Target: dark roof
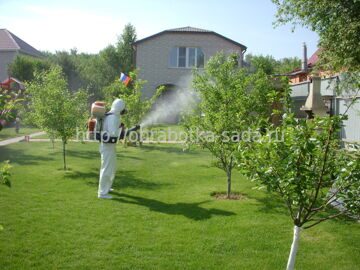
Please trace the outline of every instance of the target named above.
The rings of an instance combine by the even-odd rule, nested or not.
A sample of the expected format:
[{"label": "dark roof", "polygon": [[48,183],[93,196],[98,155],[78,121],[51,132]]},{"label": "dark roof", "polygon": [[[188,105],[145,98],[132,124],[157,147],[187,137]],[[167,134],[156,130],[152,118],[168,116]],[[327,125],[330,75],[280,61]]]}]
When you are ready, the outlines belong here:
[{"label": "dark roof", "polygon": [[170,29],[164,31],[177,32],[202,32],[209,33],[213,32],[208,30],[192,27],[188,26],[186,27],[185,27]]},{"label": "dark roof", "polygon": [[19,51],[22,53],[33,56],[37,57],[41,57],[42,55],[40,52],[30,45],[12,33],[6,29],[0,29],[0,51]]},{"label": "dark roof", "polygon": [[133,43],[136,45],[143,42],[166,33],[183,33],[188,34],[186,33],[206,34],[211,34],[217,36],[230,42],[240,47],[244,50],[248,49],[247,48],[246,46],[233,40],[228,38],[213,31],[188,26],[186,27],[177,28],[165,30],[156,34],[147,37],[139,40]]},{"label": "dark roof", "polygon": [[290,72],[283,74],[280,75],[291,76],[289,77],[298,75],[303,74],[308,74],[309,72],[310,71],[305,71],[299,68],[296,69]]}]

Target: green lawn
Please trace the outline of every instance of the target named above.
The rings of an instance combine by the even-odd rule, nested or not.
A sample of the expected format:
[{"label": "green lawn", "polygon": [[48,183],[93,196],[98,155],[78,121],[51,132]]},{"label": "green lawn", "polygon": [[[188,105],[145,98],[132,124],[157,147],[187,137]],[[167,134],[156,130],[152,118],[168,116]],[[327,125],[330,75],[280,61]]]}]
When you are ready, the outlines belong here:
[{"label": "green lawn", "polygon": [[[142,136],[143,140],[160,141],[183,141],[185,137],[185,135],[183,127],[179,125],[159,125],[155,126],[152,126],[143,128],[142,131]],[[42,135],[35,137],[38,139],[49,139],[49,137],[46,133]],[[80,140],[84,134],[85,135],[84,133],[80,133],[79,138]],[[72,139],[77,139],[75,135]]]},{"label": "green lawn", "polygon": [[[118,146],[118,171],[114,187],[117,191],[113,200],[97,200],[97,184],[99,164],[98,143],[70,143],[68,162],[71,170],[65,174],[62,170],[60,143],[54,151],[49,143],[19,143],[0,148],[0,160],[11,159],[13,166],[12,189],[0,185],[0,223],[4,228],[0,233],[0,269],[195,269],[285,269],[292,238],[292,224],[279,198],[265,192],[252,189],[253,184],[235,173],[234,178],[234,190],[243,192],[248,197],[241,201],[217,201],[208,195],[214,191],[224,191],[226,187],[225,175],[219,170],[208,166],[212,157],[205,151],[199,150],[188,153],[181,152],[181,146],[171,145],[146,145],[140,148]],[[360,226],[354,222],[342,220],[327,222],[303,232],[296,264],[298,269],[356,269],[360,264]]]},{"label": "green lawn", "polygon": [[33,133],[40,132],[41,130],[37,128],[30,128],[28,127],[20,128],[19,133],[17,133],[16,134],[14,127],[9,128],[3,128],[0,132],[0,141],[11,138],[24,136]]}]

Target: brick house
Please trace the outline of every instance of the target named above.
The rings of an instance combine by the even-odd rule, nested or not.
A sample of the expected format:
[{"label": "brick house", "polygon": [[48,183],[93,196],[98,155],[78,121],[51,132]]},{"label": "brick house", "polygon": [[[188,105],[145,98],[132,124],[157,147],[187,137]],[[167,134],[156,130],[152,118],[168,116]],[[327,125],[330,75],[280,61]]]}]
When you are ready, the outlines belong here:
[{"label": "brick house", "polygon": [[242,63],[244,54],[247,47],[237,42],[212,31],[191,27],[183,27],[174,29],[166,30],[137,41],[134,43],[135,51],[135,62],[136,66],[139,70],[139,78],[146,80],[148,84],[144,85],[143,94],[145,98],[149,98],[154,94],[157,87],[164,85],[169,88],[186,86],[190,78],[194,68],[202,69],[209,58],[220,51],[227,53],[237,53],[240,66]]}]

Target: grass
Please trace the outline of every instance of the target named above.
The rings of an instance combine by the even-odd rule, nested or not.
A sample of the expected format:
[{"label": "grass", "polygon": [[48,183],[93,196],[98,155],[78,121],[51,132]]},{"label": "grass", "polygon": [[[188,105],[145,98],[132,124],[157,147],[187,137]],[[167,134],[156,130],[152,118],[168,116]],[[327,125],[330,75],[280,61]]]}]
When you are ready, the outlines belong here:
[{"label": "grass", "polygon": [[[179,125],[155,125],[157,126],[152,126],[143,128],[142,131],[142,136],[143,140],[160,141],[179,141],[184,140],[185,136],[183,127]],[[49,137],[46,133],[42,135],[35,137],[38,139],[49,139]],[[82,138],[87,135],[84,133],[80,133],[79,138]],[[75,135],[72,139],[77,139]]]},{"label": "grass", "polygon": [[[207,151],[199,150],[185,154],[178,145],[145,145],[140,148],[118,146],[118,170],[114,186],[116,190],[113,200],[100,200],[96,198],[99,163],[98,143],[69,143],[68,164],[71,169],[65,173],[62,169],[60,144],[53,150],[50,143],[19,143],[0,148],[0,160],[11,159],[13,166],[12,189],[0,185],[0,223],[4,228],[0,233],[0,269],[195,269],[284,269],[292,240],[292,224],[280,199],[265,192],[252,189],[254,185],[235,172],[233,181],[234,191],[242,192],[246,198],[237,201],[217,200],[209,195],[215,191],[225,191],[226,185],[224,173],[215,168],[209,167],[211,157]],[[297,269],[353,269],[360,265],[360,225],[350,221],[328,221],[302,233],[296,265]]]},{"label": "grass", "polygon": [[37,128],[21,127],[18,134],[15,131],[15,127],[10,127],[12,128],[3,128],[0,132],[0,141],[5,140],[10,138],[19,137],[31,134],[31,133],[40,132],[41,130]]}]

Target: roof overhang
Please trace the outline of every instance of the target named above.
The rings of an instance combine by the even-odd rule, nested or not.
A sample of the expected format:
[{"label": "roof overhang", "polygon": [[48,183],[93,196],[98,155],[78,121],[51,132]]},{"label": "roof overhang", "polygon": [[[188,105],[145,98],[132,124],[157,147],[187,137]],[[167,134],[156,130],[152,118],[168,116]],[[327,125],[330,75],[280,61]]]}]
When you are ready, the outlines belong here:
[{"label": "roof overhang", "polygon": [[185,35],[187,34],[206,35],[213,35],[221,38],[237,46],[241,47],[242,51],[244,51],[248,48],[246,46],[231,39],[217,33],[213,31],[202,32],[196,31],[181,31],[169,30],[165,30],[161,32],[155,34],[139,40],[133,43],[134,46],[137,46],[139,44],[152,39],[159,36],[166,34],[181,34]]}]

